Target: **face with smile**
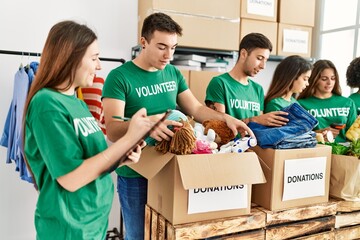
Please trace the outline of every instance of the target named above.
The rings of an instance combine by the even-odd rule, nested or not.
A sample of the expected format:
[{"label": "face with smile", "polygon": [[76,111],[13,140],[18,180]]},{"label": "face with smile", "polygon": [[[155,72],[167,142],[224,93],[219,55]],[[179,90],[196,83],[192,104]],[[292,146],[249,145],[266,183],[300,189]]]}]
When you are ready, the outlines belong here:
[{"label": "face with smile", "polygon": [[241,50],[241,54],[244,54],[245,57],[243,71],[247,76],[254,77],[260,70],[265,69],[266,65],[266,63],[270,55],[270,50],[268,49],[256,48],[249,53],[244,49]]},{"label": "face with smile", "polygon": [[308,80],[309,80],[311,73],[310,69],[309,71],[306,72],[301,74],[295,81],[294,79],[293,85],[291,91],[293,93],[301,93],[309,84]]},{"label": "face with smile", "polygon": [[153,34],[151,39],[148,42],[145,38],[141,38],[141,41],[144,48],[142,51],[144,51],[146,56],[146,62],[148,70],[152,70],[152,71],[164,69],[166,65],[170,63],[176,48],[177,44],[177,34],[175,33],[161,32],[156,30]]},{"label": "face with smile", "polygon": [[334,70],[331,68],[325,68],[321,73],[316,85],[316,89],[315,93],[320,96],[329,97],[332,95],[332,91],[335,85],[336,81],[336,76]]},{"label": "face with smile", "polygon": [[87,87],[92,86],[95,75],[97,70],[101,70],[101,67],[99,57],[99,51],[98,42],[96,39],[87,49],[84,56],[83,57],[79,67],[76,71],[74,83],[75,88],[76,87]]}]

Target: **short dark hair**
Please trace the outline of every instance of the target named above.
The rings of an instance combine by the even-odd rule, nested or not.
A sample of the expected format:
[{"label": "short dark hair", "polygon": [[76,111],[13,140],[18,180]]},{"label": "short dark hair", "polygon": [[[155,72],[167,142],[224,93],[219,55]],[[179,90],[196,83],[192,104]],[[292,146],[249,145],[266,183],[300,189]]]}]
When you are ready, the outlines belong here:
[{"label": "short dark hair", "polygon": [[145,38],[148,41],[150,41],[154,32],[156,31],[172,33],[175,33],[180,36],[182,35],[182,27],[177,23],[169,16],[163,13],[159,12],[160,13],[154,13],[145,18],[143,24],[141,32],[141,36]]},{"label": "short dark hair", "polygon": [[360,57],[356,57],[358,58],[353,59],[349,65],[346,72],[347,84],[350,87],[355,88],[359,88],[360,86]]},{"label": "short dark hair", "polygon": [[239,52],[240,54],[241,49],[245,49],[248,53],[250,53],[256,48],[267,49],[271,52],[273,47],[271,41],[264,35],[260,33],[250,33],[246,35],[242,38],[242,39],[239,46]]}]

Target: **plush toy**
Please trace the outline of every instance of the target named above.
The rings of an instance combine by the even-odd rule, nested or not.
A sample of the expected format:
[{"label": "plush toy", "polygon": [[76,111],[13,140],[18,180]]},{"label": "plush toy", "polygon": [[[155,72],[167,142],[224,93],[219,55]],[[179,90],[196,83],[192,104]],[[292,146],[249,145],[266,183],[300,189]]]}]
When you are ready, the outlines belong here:
[{"label": "plush toy", "polygon": [[206,136],[204,133],[204,127],[201,123],[195,122],[193,125],[196,141],[195,149],[193,151],[194,154],[216,153],[217,151],[218,146],[216,142],[215,144],[216,135],[215,131],[212,129],[208,129],[208,132]]},{"label": "plush toy", "polygon": [[192,153],[197,154],[209,154],[213,153],[213,149],[212,151],[211,146],[209,142],[202,140],[197,139],[195,143],[195,147],[192,152]]},{"label": "plush toy", "polygon": [[[168,117],[167,118],[168,120],[179,121],[182,119],[183,120],[188,120],[187,116],[180,111],[178,110],[171,110],[171,111]],[[148,146],[155,146],[157,143],[157,141],[151,137],[147,137],[145,140]],[[168,126],[169,129],[172,129],[172,126]]]},{"label": "plush toy", "polygon": [[197,122],[195,122],[193,128],[194,128],[194,132],[197,139],[209,142],[215,142],[216,136],[216,134],[214,130],[212,129],[208,129],[208,131],[206,135],[204,133],[205,127],[201,124]]},{"label": "plush toy", "polygon": [[237,139],[233,140],[226,144],[221,146],[219,152],[220,153],[229,153],[231,152],[240,153],[244,152],[251,147],[255,147],[257,144],[257,142],[255,138],[249,137],[243,137],[245,138]]},{"label": "plush toy", "polygon": [[158,144],[155,147],[156,150],[161,152],[163,153],[170,152],[178,155],[191,154],[193,150],[195,147],[196,137],[195,137],[193,128],[189,122],[190,121],[186,120],[180,119],[180,122],[184,125],[181,127],[173,127],[174,135],[170,141],[163,140]]},{"label": "plush toy", "polygon": [[219,120],[211,119],[209,120],[205,120],[202,124],[204,127],[204,134],[207,135],[209,130],[210,129],[214,130],[216,134],[215,142],[220,146],[226,144],[236,137],[235,136],[232,130],[227,126],[226,122]]}]

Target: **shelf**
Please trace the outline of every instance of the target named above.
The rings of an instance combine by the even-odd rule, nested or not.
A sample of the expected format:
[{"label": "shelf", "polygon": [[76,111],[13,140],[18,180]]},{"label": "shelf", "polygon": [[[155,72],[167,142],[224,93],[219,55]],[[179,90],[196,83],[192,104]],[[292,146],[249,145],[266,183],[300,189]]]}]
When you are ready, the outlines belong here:
[{"label": "shelf", "polygon": [[[187,47],[183,47],[180,46],[176,47],[175,53],[180,54],[196,54],[204,56],[219,57],[223,57],[237,59],[238,53],[237,51],[233,51],[210,49],[193,48]],[[136,45],[138,46],[132,47],[132,55],[131,53],[132,59],[133,59],[138,55],[141,50],[141,45]]]},{"label": "shelf", "polygon": [[[175,52],[175,53],[180,54],[196,54],[204,56],[218,57],[223,58],[232,58],[236,61],[238,57],[238,51],[222,50],[211,49],[195,48],[177,46]],[[131,55],[133,60],[141,51],[141,47],[142,46],[139,45],[132,47],[132,51]],[[268,61],[279,62],[283,60],[287,56],[270,55]],[[309,62],[313,63],[316,61],[312,58],[304,58]]]}]

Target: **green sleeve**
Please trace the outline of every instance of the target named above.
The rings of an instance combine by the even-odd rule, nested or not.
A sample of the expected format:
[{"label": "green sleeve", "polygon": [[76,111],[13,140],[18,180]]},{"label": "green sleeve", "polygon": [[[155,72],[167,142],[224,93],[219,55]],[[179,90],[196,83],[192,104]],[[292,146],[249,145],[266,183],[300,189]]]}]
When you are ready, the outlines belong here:
[{"label": "green sleeve", "polygon": [[208,101],[219,103],[225,105],[226,105],[225,92],[224,87],[222,83],[220,78],[214,76],[208,85],[206,91],[206,95],[205,100]]}]

